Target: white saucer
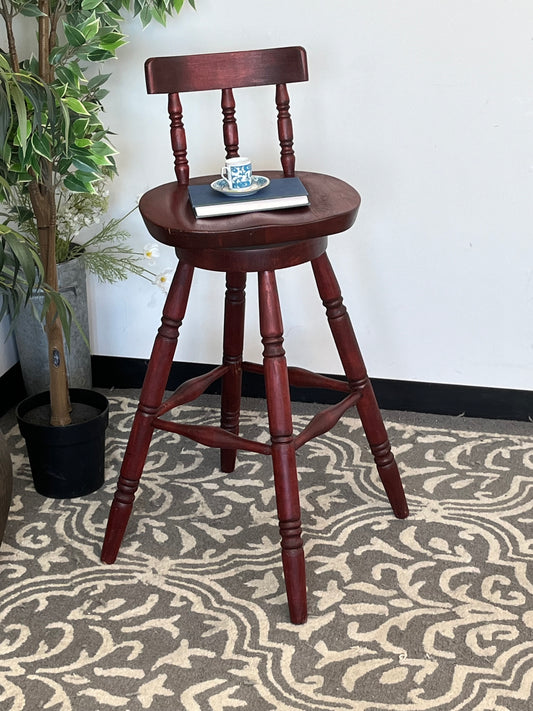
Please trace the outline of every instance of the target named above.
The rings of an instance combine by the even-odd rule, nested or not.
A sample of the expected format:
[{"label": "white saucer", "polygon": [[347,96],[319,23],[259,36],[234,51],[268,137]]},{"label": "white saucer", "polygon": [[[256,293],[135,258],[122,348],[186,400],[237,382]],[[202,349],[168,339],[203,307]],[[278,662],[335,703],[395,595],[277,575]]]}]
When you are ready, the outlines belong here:
[{"label": "white saucer", "polygon": [[227,181],[221,178],[211,183],[211,188],[229,197],[236,197],[248,195],[251,195],[268,186],[271,181],[266,177],[258,175],[252,177],[252,181],[251,185],[245,188],[241,188],[233,189],[229,188]]}]

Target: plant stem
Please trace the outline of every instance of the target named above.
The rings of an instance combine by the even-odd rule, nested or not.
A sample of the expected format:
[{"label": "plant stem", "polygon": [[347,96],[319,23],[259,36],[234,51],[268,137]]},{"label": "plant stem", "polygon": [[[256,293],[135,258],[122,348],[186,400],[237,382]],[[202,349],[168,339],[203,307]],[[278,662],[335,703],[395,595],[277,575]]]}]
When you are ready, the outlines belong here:
[{"label": "plant stem", "polygon": [[56,10],[52,13],[50,22],[49,45],[50,52],[54,49],[57,43],[57,26],[60,18],[63,14],[65,10],[65,4],[64,0],[59,0],[56,5]]},{"label": "plant stem", "polygon": [[[46,314],[45,326],[47,335],[50,379],[51,425],[58,426],[68,425],[71,421],[70,414],[71,409],[69,399],[62,327],[55,306],[51,304]],[[30,198],[38,227],[38,235],[40,255],[44,267],[45,281],[50,288],[57,291],[58,287],[57,265],[55,252],[56,220],[55,195],[54,191],[41,182],[33,181],[29,187]]]},{"label": "plant stem", "polygon": [[[37,225],[40,256],[44,267],[45,281],[53,290],[57,291],[58,285],[56,254],[56,196],[53,184],[53,167],[51,162],[43,158],[41,162],[41,176],[29,185],[29,194]],[[70,407],[62,327],[55,306],[51,305],[46,314],[45,326],[47,334],[50,380],[51,426],[64,426],[70,424]],[[44,82],[51,83],[53,74],[49,59],[50,45],[50,7],[49,0],[39,0],[39,9],[46,15],[40,17],[38,22],[39,54],[39,73]]]},{"label": "plant stem", "polygon": [[50,46],[50,7],[49,0],[39,0],[39,9],[43,14],[38,19],[39,54],[39,74],[43,81],[47,83],[51,82],[50,73],[50,64],[49,60]]},{"label": "plant stem", "polygon": [[1,3],[2,8],[1,13],[3,17],[7,36],[9,53],[11,61],[11,65],[14,72],[18,72],[20,68],[18,60],[18,56],[12,23],[13,18],[13,14],[9,9],[6,0],[2,0]]}]

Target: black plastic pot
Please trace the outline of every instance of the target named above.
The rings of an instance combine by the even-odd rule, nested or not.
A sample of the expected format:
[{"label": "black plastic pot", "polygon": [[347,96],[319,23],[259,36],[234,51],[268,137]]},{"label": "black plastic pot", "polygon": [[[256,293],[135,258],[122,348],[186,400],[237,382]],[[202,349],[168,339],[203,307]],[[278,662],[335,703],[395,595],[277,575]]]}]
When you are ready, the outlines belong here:
[{"label": "black plastic pot", "polygon": [[95,491],[103,485],[104,478],[105,431],[108,423],[109,405],[106,397],[92,390],[69,389],[72,408],[72,424],[62,427],[51,426],[49,422],[50,400],[49,391],[30,396],[19,404],[15,411],[20,431],[25,440],[35,487],[40,494],[53,498],[73,498],[86,495]]}]

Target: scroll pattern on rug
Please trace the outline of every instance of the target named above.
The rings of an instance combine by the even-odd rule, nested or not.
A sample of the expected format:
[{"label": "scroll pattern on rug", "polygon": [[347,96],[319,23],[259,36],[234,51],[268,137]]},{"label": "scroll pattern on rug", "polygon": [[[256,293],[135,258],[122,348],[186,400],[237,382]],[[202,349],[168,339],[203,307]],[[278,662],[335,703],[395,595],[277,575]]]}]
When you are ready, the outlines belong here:
[{"label": "scroll pattern on rug", "polygon": [[[34,492],[24,448],[14,427],[7,435],[14,451],[15,495],[0,557],[0,708],[10,711],[43,708],[61,711],[177,711],[215,711],[240,708],[261,711],[438,711],[463,710],[520,711],[531,709],[533,675],[533,438],[460,430],[417,427],[394,420],[387,422],[412,513],[404,522],[394,519],[380,484],[357,417],[348,416],[329,433],[300,449],[298,456],[310,618],[302,627],[289,624],[283,584],[270,460],[240,451],[234,474],[218,471],[218,453],[161,431],[155,434],[128,530],[116,564],[107,567],[98,560],[107,516],[136,403],[131,397],[112,397],[105,487],[82,499],[60,501],[43,498]],[[269,440],[265,414],[246,410],[241,419],[246,436]],[[188,405],[183,409],[191,423],[217,423],[218,411]],[[295,416],[295,430],[301,430],[309,418]]]}]

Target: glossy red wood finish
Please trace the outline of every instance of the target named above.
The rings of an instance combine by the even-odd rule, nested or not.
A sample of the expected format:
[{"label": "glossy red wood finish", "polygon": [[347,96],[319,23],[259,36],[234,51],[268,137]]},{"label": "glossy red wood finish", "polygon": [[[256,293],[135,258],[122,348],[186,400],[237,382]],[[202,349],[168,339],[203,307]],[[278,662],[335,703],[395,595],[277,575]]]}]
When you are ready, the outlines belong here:
[{"label": "glossy red wood finish", "polygon": [[218,89],[222,91],[221,105],[223,116],[223,133],[227,159],[238,156],[238,130],[235,115],[235,101],[232,88],[271,85],[276,85],[275,95],[277,110],[278,135],[281,149],[281,163],[285,176],[294,176],[295,160],[293,146],[293,134],[289,96],[286,84],[308,80],[307,60],[305,50],[300,47],[283,48],[212,54],[151,58],[145,62],[145,74],[148,93],[167,93],[169,97],[169,114],[171,121],[171,139],[175,160],[175,172],[178,183],[187,183],[189,178],[187,159],[187,148],[179,93]]},{"label": "glossy red wood finish", "polygon": [[189,166],[187,158],[187,148],[186,135],[183,121],[182,104],[178,93],[171,93],[168,98],[168,110],[170,122],[170,135],[174,158],[174,168],[176,177],[179,183],[187,184],[189,181]]},{"label": "glossy red wood finish", "polygon": [[224,143],[226,151],[226,158],[233,158],[239,156],[239,143],[237,122],[235,116],[235,101],[232,89],[222,89],[221,107],[223,115],[223,131]]},{"label": "glossy red wood finish", "polygon": [[[221,404],[221,428],[235,434],[239,434],[239,426],[242,374],[242,356],[244,337],[245,298],[246,272],[227,272],[226,279],[223,348],[223,363],[229,369],[222,379]],[[236,449],[221,449],[221,471],[226,472],[232,472],[235,466],[236,456]]]},{"label": "glossy red wood finish", "polygon": [[[301,179],[309,194],[310,206],[306,207],[196,220],[188,197],[187,186],[173,182],[154,188],[141,197],[139,208],[147,229],[156,240],[169,246],[198,249],[199,245],[204,249],[245,248],[293,242],[336,234],[344,231],[353,225],[360,205],[360,197],[356,190],[341,180],[330,176],[297,170],[296,175]],[[191,180],[190,183],[212,183],[218,176],[210,175]],[[283,172],[258,170],[259,173],[270,178],[283,177]]]},{"label": "glossy red wood finish", "polygon": [[[145,63],[148,91],[168,93],[172,147],[177,181],[157,187],[143,195],[139,207],[148,230],[155,239],[174,248],[179,260],[147,371],[110,514],[101,559],[109,563],[115,560],[126,528],[154,429],[166,430],[221,450],[221,471],[233,472],[238,448],[271,456],[281,541],[282,559],[291,622],[299,624],[307,618],[305,567],[295,452],[311,439],[329,431],[349,408],[356,404],[380,476],[395,515],[403,519],[408,513],[404,492],[374,393],[334,274],[326,254],[328,236],[347,230],[354,223],[361,200],[356,190],[332,176],[297,171],[310,195],[310,207],[199,220],[195,219],[188,198],[189,171],[186,139],[179,92],[219,88],[222,94],[223,136],[227,156],[238,155],[238,133],[233,88],[274,83],[278,133],[282,171],[258,171],[272,178],[294,174],[293,130],[286,83],[307,80],[307,67],[304,49],[296,47],[274,50],[152,59]],[[310,262],[347,379],[341,382],[300,368],[288,367],[283,344],[283,327],[275,271],[306,262]],[[193,276],[195,267],[226,272],[222,365],[181,385],[169,398],[163,399]],[[252,441],[239,434],[242,371],[264,374],[271,443]],[[320,411],[298,435],[293,433],[289,386],[327,388],[344,394],[343,400]],[[162,416],[195,398],[217,379],[222,378],[220,427],[189,424]],[[246,279],[249,272],[257,272],[259,295],[259,318],[263,352],[263,364],[242,362]],[[219,176],[203,176],[190,182],[211,182]]]},{"label": "glossy red wood finish", "polygon": [[360,392],[361,396],[357,402],[357,408],[382,481],[395,515],[399,518],[405,518],[409,513],[398,471],[372,386],[369,380],[364,363],[346,308],[343,303],[341,291],[330,263],[325,253],[311,263],[314,273],[318,289],[326,309],[326,313],[339,355],[351,389],[356,392]]},{"label": "glossy red wood finish", "polygon": [[267,394],[267,406],[271,439],[271,449],[282,552],[282,559],[291,621],[302,624],[307,617],[305,571],[301,526],[299,497],[288,374],[283,343],[283,328],[275,275],[272,270],[258,273],[260,331],[264,348],[263,355],[265,386]]},{"label": "glossy red wood finish", "polygon": [[153,420],[159,413],[181,325],[185,312],[190,290],[194,268],[185,263],[179,263],[166,300],[160,327],[157,334],[147,370],[139,404],[134,420],[123,462],[117,488],[111,508],[102,551],[102,560],[110,564],[116,559],[132,509],[135,496],[143,469],[154,429]]},{"label": "glossy red wood finish", "polygon": [[306,52],[301,46],[260,50],[149,58],[145,64],[145,74],[148,93],[190,92],[230,88],[248,87],[308,81],[308,74]]}]

